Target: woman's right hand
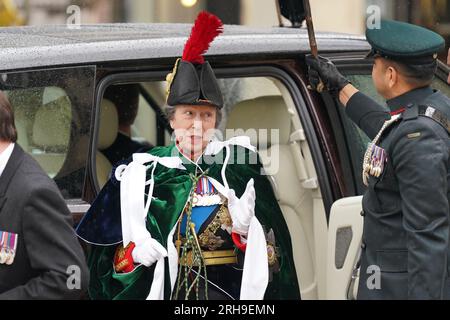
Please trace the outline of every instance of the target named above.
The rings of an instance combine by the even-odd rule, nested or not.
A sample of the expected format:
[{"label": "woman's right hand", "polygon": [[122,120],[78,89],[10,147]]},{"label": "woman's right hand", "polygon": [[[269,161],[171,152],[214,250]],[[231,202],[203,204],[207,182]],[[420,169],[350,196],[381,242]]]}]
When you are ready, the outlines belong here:
[{"label": "woman's right hand", "polygon": [[145,265],[145,266],[149,267],[157,261],[162,258],[167,257],[168,254],[166,249],[156,240],[152,238],[148,238],[135,246],[132,252],[132,256],[134,263],[141,264]]},{"label": "woman's right hand", "polygon": [[228,200],[228,209],[232,219],[232,232],[242,235],[247,235],[249,227],[251,220],[255,215],[255,204],[256,196],[254,186],[254,180],[252,177],[247,184],[246,189],[241,197],[242,198],[237,198],[233,189],[229,189],[227,196]]}]

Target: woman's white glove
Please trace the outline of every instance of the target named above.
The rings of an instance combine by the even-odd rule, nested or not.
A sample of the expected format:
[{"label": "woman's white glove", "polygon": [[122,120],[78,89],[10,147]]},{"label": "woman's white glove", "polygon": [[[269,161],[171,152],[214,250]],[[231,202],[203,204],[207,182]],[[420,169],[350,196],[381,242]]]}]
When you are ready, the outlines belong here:
[{"label": "woman's white glove", "polygon": [[136,245],[132,252],[132,257],[134,262],[145,265],[145,266],[149,267],[157,261],[167,256],[167,250],[156,240],[150,237],[141,243]]},{"label": "woman's white glove", "polygon": [[255,202],[256,196],[254,186],[254,180],[252,177],[249,181],[243,194],[240,199],[236,197],[234,189],[229,189],[227,194],[228,202],[228,209],[232,219],[232,231],[241,235],[247,235],[251,220],[255,215]]}]

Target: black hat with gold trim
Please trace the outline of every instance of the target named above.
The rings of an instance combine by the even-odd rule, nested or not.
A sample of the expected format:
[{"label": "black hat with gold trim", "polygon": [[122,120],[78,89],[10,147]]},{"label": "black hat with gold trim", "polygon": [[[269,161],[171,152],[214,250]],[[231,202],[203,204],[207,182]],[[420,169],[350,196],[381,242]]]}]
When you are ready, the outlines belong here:
[{"label": "black hat with gold trim", "polygon": [[167,104],[172,106],[179,105],[212,105],[221,109],[223,106],[223,98],[214,73],[209,63],[204,60],[203,54],[205,54],[211,43],[217,36],[223,32],[223,23],[218,17],[203,10],[198,16],[195,22],[188,40],[185,45],[182,58],[177,59],[172,72],[166,76],[167,84],[166,100]]}]

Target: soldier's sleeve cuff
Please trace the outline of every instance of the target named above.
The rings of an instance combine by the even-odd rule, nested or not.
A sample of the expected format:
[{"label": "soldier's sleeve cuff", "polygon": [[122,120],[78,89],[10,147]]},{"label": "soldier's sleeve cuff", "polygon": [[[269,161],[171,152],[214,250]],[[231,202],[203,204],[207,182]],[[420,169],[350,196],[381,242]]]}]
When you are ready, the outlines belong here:
[{"label": "soldier's sleeve cuff", "polygon": [[390,117],[388,110],[371,98],[361,92],[357,92],[350,98],[347,104],[346,109],[346,113],[348,117],[372,139],[380,129],[385,120],[389,119]]},{"label": "soldier's sleeve cuff", "polygon": [[357,92],[351,97],[347,103],[346,110],[346,114],[359,126],[362,119],[369,113],[375,110],[371,107],[372,103],[371,99],[365,95],[361,92]]}]

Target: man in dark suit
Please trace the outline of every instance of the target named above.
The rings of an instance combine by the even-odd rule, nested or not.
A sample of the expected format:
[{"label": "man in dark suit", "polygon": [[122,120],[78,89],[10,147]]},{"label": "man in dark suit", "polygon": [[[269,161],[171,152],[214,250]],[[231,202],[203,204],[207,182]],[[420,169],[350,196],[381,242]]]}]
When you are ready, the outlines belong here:
[{"label": "man in dark suit", "polygon": [[16,144],[17,136],[12,109],[5,95],[0,92],[0,300],[5,299],[19,300],[32,299],[79,299],[88,285],[88,271],[83,252],[72,227],[72,219],[69,211],[56,185],[40,167],[36,161],[22,150],[20,146]]},{"label": "man in dark suit", "polygon": [[397,21],[383,20],[379,28],[367,30],[366,37],[372,48],[370,55],[374,60],[372,78],[378,93],[385,98],[390,112],[354,87],[337,69],[335,65],[323,57],[307,57],[312,86],[317,87],[320,77],[331,94],[345,106],[347,115],[372,139],[364,156],[362,179],[367,188],[362,201],[364,222],[361,249],[361,260],[358,299],[450,299],[450,248],[449,244],[450,230],[449,218],[450,188],[450,98],[431,87],[436,69],[438,52],[444,48],[445,41],[440,35],[421,27]]}]

